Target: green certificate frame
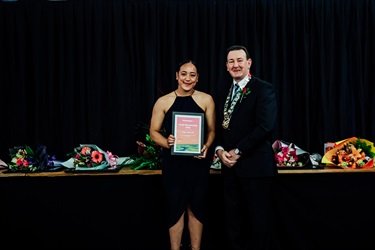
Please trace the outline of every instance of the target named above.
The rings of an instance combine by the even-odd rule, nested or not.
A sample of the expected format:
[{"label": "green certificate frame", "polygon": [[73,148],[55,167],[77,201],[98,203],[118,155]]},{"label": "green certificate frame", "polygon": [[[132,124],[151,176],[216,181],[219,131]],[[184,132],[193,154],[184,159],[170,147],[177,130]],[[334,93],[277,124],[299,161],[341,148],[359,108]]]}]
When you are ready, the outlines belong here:
[{"label": "green certificate frame", "polygon": [[202,155],[201,150],[203,146],[204,126],[204,113],[182,112],[172,112],[172,133],[175,137],[175,143],[171,149],[171,154],[176,155],[197,156]]}]

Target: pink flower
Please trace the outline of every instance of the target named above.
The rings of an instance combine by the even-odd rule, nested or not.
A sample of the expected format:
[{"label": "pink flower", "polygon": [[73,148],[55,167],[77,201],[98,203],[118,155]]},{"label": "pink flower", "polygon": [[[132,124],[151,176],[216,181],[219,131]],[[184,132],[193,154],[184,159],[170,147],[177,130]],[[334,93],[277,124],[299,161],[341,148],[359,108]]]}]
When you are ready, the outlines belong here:
[{"label": "pink flower", "polygon": [[93,150],[91,154],[92,160],[93,162],[97,163],[101,163],[103,159],[103,154],[96,150],[94,150],[94,152]]},{"label": "pink flower", "polygon": [[118,156],[112,154],[112,153],[108,151],[106,152],[108,155],[109,165],[112,167],[116,167],[117,163],[116,158],[118,158]]},{"label": "pink flower", "polygon": [[275,159],[278,166],[292,166],[301,165],[301,162],[298,162],[298,155],[297,157],[295,148],[289,146],[285,146],[281,148],[280,152],[279,152],[275,154]]}]

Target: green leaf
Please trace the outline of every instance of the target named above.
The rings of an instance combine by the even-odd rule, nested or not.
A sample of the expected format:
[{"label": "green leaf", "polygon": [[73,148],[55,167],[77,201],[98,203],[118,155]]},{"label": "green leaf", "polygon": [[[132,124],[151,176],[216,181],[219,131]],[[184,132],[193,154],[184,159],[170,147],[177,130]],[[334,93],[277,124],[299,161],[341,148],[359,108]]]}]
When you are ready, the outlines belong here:
[{"label": "green leaf", "polygon": [[367,145],[365,141],[361,141],[359,137],[356,142],[354,144],[357,149],[362,149],[362,150],[366,155],[367,156],[371,157],[369,158],[374,158],[375,156],[375,154],[370,150],[372,150],[372,146],[371,145]]},{"label": "green leaf", "polygon": [[32,148],[26,145],[25,148],[26,151],[28,156],[31,157],[35,156],[34,155],[34,153],[32,149],[30,149]]},{"label": "green leaf", "polygon": [[149,164],[151,162],[147,161],[143,161],[143,162],[138,165],[139,166],[134,167],[134,170],[138,170],[143,168]]}]

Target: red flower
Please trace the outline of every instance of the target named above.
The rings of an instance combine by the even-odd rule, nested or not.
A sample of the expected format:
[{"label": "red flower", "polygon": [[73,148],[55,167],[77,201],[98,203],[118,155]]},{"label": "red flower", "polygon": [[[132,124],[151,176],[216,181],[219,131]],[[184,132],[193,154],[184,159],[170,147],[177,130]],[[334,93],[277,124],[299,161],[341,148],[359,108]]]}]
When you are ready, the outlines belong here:
[{"label": "red flower", "polygon": [[145,151],[146,146],[143,142],[137,141],[136,142],[138,145],[138,150],[137,150],[139,155],[142,155]]},{"label": "red flower", "polygon": [[295,149],[289,146],[285,146],[281,148],[281,150],[277,153],[275,153],[275,158],[278,166],[301,166],[302,164],[303,163],[297,161],[299,160]]},{"label": "red flower", "polygon": [[18,158],[16,162],[16,165],[20,167],[28,167],[29,164],[28,161],[22,158]]},{"label": "red flower", "polygon": [[16,162],[17,167],[18,166],[22,166],[23,164],[23,159],[22,158],[18,158]]},{"label": "red flower", "polygon": [[242,92],[240,92],[241,98],[240,97],[240,102],[242,102],[242,99],[245,98],[247,98],[245,97],[251,93],[251,92],[250,88],[248,88],[244,87],[242,90]]}]

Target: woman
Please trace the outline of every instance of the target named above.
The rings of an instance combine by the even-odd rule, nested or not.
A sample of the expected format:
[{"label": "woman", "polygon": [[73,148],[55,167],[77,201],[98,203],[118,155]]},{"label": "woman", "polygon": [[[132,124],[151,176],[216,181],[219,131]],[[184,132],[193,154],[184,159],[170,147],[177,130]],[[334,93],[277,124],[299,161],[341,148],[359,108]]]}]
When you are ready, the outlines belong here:
[{"label": "woman", "polygon": [[[180,250],[182,235],[184,228],[185,214],[187,214],[187,221],[190,238],[191,249],[197,250],[200,249],[201,242],[206,209],[206,199],[210,166],[209,159],[205,156],[209,155],[208,150],[214,140],[215,134],[215,105],[212,97],[208,94],[194,89],[198,81],[199,76],[195,63],[189,59],[180,63],[176,72],[176,79],[178,83],[177,89],[159,98],[156,102],[153,108],[150,129],[150,136],[157,144],[163,147],[162,158],[162,170],[163,182],[166,196],[169,234],[170,238],[171,249],[176,250]],[[201,150],[202,154],[199,156],[171,155],[171,148],[175,142],[175,138],[172,132],[172,115],[173,111],[186,112],[203,113],[205,118],[204,139],[204,144]],[[161,133],[161,129],[165,129],[167,138]]]}]

